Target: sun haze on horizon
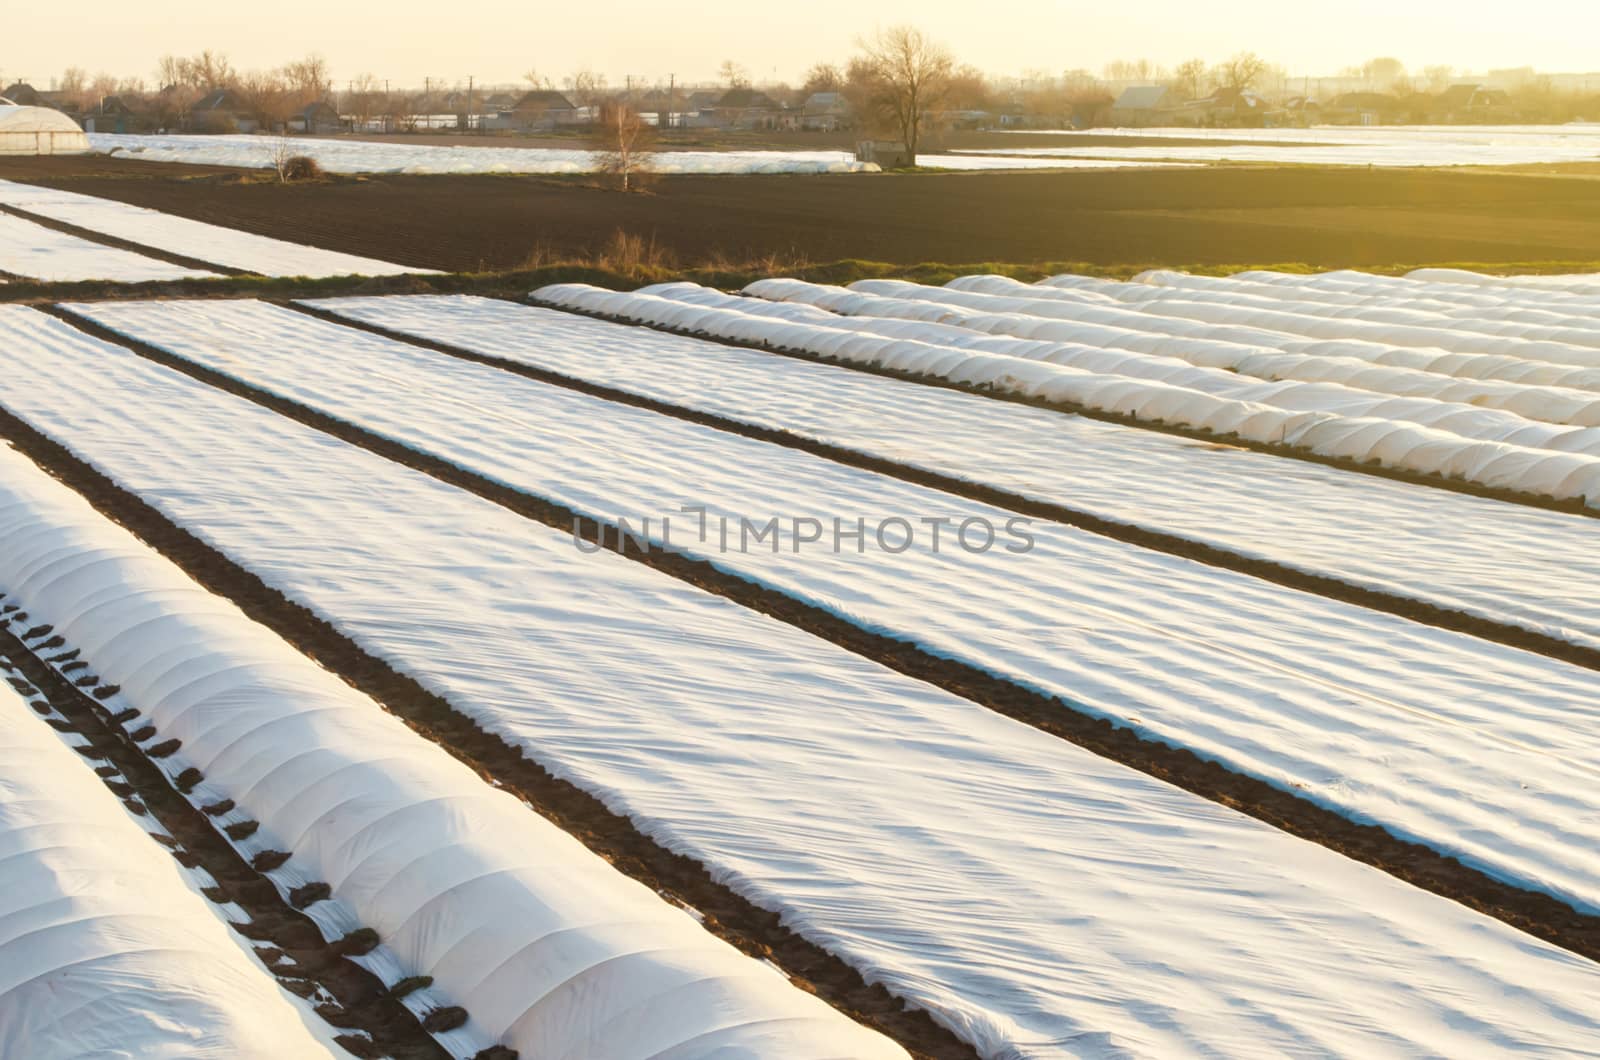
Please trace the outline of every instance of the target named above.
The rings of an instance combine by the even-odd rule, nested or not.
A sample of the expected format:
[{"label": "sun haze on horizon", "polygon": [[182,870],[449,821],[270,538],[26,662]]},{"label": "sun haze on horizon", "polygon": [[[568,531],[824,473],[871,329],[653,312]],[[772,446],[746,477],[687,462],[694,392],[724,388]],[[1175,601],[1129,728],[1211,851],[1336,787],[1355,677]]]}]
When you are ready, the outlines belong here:
[{"label": "sun haze on horizon", "polygon": [[1096,71],[1111,60],[1146,60],[1168,66],[1196,57],[1214,61],[1247,49],[1299,76],[1327,76],[1377,56],[1394,55],[1414,71],[1433,64],[1482,73],[1490,68],[1532,66],[1544,72],[1587,72],[1600,64],[1591,43],[1600,31],[1600,5],[1590,0],[1524,0],[1514,19],[1497,15],[1493,26],[1463,19],[1460,0],[1350,0],[1339,6],[1283,4],[1280,0],[1236,0],[1220,18],[1217,9],[1185,0],[1146,0],[1136,9],[1077,0],[1014,0],[999,18],[994,10],[962,0],[880,0],[870,5],[833,0],[810,0],[799,19],[771,6],[707,0],[688,6],[621,0],[602,9],[486,0],[442,19],[435,5],[401,3],[383,8],[282,0],[270,21],[242,16],[238,8],[160,2],[138,6],[85,0],[71,5],[28,5],[8,13],[0,53],[0,80],[27,78],[42,87],[68,67],[152,79],[159,56],[211,49],[227,55],[238,69],[269,68],[313,52],[326,58],[336,81],[367,73],[399,83],[442,81],[512,82],[531,69],[556,81],[578,69],[591,68],[613,78],[713,80],[723,60],[733,59],[757,81],[796,80],[815,62],[847,59],[858,36],[878,26],[911,22],[951,47],[958,58],[996,76],[1080,68]]}]

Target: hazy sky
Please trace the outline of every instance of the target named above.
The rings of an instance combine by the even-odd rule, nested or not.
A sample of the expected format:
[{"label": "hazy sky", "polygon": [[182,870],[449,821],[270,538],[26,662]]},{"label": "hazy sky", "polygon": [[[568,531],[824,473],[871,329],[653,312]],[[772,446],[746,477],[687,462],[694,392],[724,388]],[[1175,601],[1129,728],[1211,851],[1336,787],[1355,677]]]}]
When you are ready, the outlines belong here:
[{"label": "hazy sky", "polygon": [[1551,72],[1585,72],[1600,67],[1600,0],[1337,0],[1223,0],[1000,0],[798,0],[782,3],[724,0],[613,0],[609,3],[473,0],[457,3],[342,3],[278,0],[264,6],[113,0],[3,0],[0,10],[0,79],[27,77],[42,85],[68,65],[150,78],[158,55],[217,48],[241,68],[274,66],[313,51],[326,56],[338,81],[367,71],[399,83],[444,80],[512,81],[531,67],[556,79],[587,65],[620,82],[624,74],[690,80],[712,77],[723,58],[735,57],[759,79],[793,79],[815,60],[848,57],[855,36],[878,25],[913,21],[950,45],[961,59],[997,74],[1084,67],[1097,71],[1108,59],[1141,57],[1169,65],[1197,55],[1212,61],[1248,48],[1298,74],[1328,74],[1377,55],[1395,54],[1415,70],[1436,63],[1463,69],[1532,65]]}]

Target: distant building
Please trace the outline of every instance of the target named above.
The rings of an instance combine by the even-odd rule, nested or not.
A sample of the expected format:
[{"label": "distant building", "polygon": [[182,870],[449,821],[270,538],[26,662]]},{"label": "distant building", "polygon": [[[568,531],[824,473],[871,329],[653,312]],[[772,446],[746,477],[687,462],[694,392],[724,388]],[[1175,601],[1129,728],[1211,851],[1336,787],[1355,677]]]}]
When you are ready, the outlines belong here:
[{"label": "distant building", "polygon": [[25,82],[16,82],[0,91],[0,96],[19,106],[28,107],[46,105],[43,101],[41,94],[32,86]]},{"label": "distant building", "polygon": [[1488,87],[1480,83],[1463,83],[1452,85],[1437,97],[1434,108],[1435,120],[1445,123],[1476,123],[1505,120],[1510,117],[1510,98],[1505,91]]},{"label": "distant building", "polygon": [[809,96],[800,107],[797,124],[803,130],[831,132],[849,127],[853,122],[852,108],[841,92],[817,92]]},{"label": "distant building", "polygon": [[520,131],[548,131],[564,124],[572,124],[580,119],[580,110],[563,94],[554,90],[533,90],[522,95],[509,110],[498,113],[491,126],[497,128],[510,128]]},{"label": "distant building", "polygon": [[1340,124],[1371,125],[1387,123],[1393,119],[1399,102],[1396,97],[1384,93],[1370,92],[1351,92],[1335,96],[1322,111],[1322,119],[1328,122]]},{"label": "distant building", "polygon": [[1248,89],[1225,87],[1216,90],[1208,97],[1188,103],[1174,113],[1175,120],[1192,125],[1237,126],[1261,126],[1265,124],[1267,116],[1272,110],[1263,98]]},{"label": "distant building", "polygon": [[288,126],[291,131],[312,134],[324,135],[341,132],[345,129],[345,123],[336,108],[326,100],[320,100],[303,108],[290,119]]},{"label": "distant building", "polygon": [[15,105],[10,102],[0,102],[0,155],[39,155],[76,154],[88,151],[89,145],[83,130],[67,115],[53,108]]},{"label": "distant building", "polygon": [[153,131],[158,125],[148,105],[141,102],[137,105],[117,95],[103,97],[98,106],[81,117],[85,131],[100,133],[139,133]]},{"label": "distant building", "polygon": [[203,96],[190,111],[190,127],[197,132],[210,133],[255,132],[259,122],[246,115],[242,102],[231,89],[215,89]]},{"label": "distant building", "polygon": [[1110,122],[1117,126],[1134,127],[1164,124],[1170,121],[1172,112],[1176,107],[1173,93],[1166,86],[1152,85],[1126,87],[1111,107]]},{"label": "distant building", "polygon": [[718,98],[714,106],[715,123],[720,127],[734,129],[772,129],[778,127],[783,108],[767,94],[752,88],[740,87],[731,89]]}]

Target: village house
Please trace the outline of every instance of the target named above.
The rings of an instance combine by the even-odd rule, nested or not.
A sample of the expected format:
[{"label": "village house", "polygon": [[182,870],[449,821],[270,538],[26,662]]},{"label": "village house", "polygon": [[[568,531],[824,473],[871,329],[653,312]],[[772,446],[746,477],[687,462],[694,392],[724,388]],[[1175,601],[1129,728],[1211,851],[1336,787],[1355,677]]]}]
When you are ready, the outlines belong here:
[{"label": "village house", "polygon": [[797,124],[800,129],[811,131],[833,132],[850,127],[853,122],[852,108],[841,92],[817,92],[809,96],[800,107]]},{"label": "village house", "polygon": [[498,111],[486,124],[489,128],[527,132],[553,130],[559,126],[573,124],[580,119],[580,110],[560,91],[544,89],[526,92],[507,110]]},{"label": "village house", "polygon": [[254,118],[246,116],[247,112],[242,101],[232,89],[216,89],[204,95],[191,109],[189,116],[190,126],[193,131],[204,133],[247,133],[256,131],[258,123]]},{"label": "village house", "polygon": [[84,115],[81,122],[86,132],[107,133],[142,133],[154,131],[158,123],[148,104],[141,102],[137,105],[117,95],[102,97],[98,106]]},{"label": "village house", "polygon": [[1172,111],[1177,108],[1174,95],[1167,87],[1157,85],[1130,86],[1122,91],[1111,108],[1110,121],[1114,126],[1133,127],[1156,125],[1170,123]]},{"label": "village house", "polygon": [[312,103],[298,111],[289,121],[288,127],[291,131],[310,134],[323,135],[341,132],[345,129],[345,123],[336,108],[325,99]]},{"label": "village house", "polygon": [[713,110],[715,124],[721,128],[736,129],[774,129],[779,127],[783,107],[765,93],[749,87],[738,87],[729,90],[716,100]]}]

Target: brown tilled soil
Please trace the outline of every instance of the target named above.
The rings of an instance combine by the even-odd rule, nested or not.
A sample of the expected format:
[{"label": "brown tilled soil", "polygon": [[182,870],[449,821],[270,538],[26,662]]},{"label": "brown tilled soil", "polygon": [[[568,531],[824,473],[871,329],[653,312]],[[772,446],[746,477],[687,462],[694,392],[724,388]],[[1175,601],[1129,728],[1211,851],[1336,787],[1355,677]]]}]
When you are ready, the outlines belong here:
[{"label": "brown tilled soil", "polygon": [[817,263],[852,258],[896,263],[1081,261],[1085,263],[1191,265],[1302,263],[1327,268],[1432,261],[1497,263],[1600,260],[1600,182],[1530,173],[1294,167],[1222,167],[1171,170],[790,176],[665,176],[646,194],[625,195],[596,188],[582,178],[491,176],[379,176],[282,186],[237,171],[90,157],[0,160],[0,178],[37,181],[247,230],[407,264],[458,272],[521,268],[531,257],[593,256],[620,230],[652,240],[681,265],[768,257]]},{"label": "brown tilled soil", "polygon": [[[461,468],[157,350],[88,325],[87,329],[215,386],[564,531],[580,527],[584,537],[674,577],[796,626],[875,661],[1370,865],[1590,958],[1600,959],[1600,917],[1583,914],[1553,897],[1507,885],[1427,847],[1398,838],[1380,827],[1358,824],[1292,793],[1237,773],[1189,751],[1143,738],[1133,731],[960,662],[930,654],[913,644],[866,630],[840,617],[682,554],[633,550],[567,507],[519,492]],[[700,865],[664,852],[590,797],[552,778],[534,764],[341,634],[74,457],[59,444],[0,408],[0,435],[180,565],[196,580],[229,599],[485,773],[523,791],[558,823],[638,877],[716,914],[711,923],[736,927],[725,936],[755,953],[771,947],[778,963],[794,973],[817,969],[810,979],[835,1005],[931,1054],[935,1043],[898,1008],[884,991],[868,991],[848,968],[788,933],[783,947],[773,944],[776,921],[710,881]]]}]

